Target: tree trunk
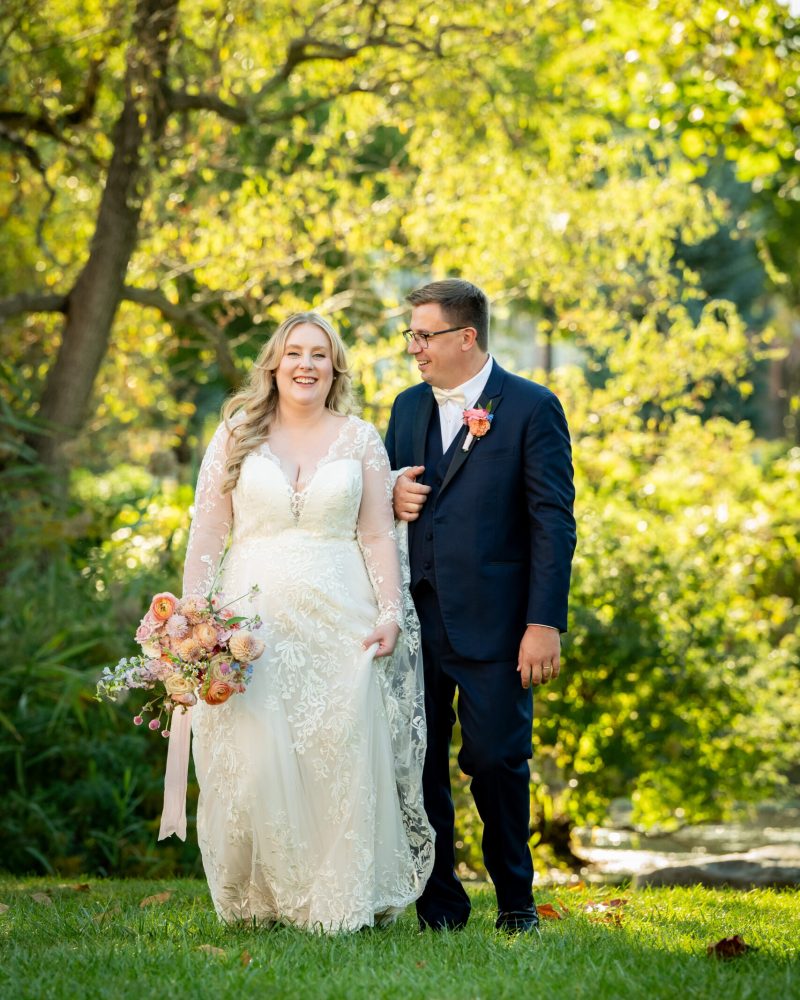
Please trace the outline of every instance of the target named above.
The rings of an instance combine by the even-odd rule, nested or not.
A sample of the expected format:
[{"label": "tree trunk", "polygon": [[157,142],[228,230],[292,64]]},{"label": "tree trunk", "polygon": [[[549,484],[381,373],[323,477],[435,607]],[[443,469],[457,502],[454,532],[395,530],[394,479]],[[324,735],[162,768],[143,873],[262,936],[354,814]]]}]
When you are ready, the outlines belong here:
[{"label": "tree trunk", "polygon": [[68,297],[65,323],[59,352],[48,374],[38,413],[50,431],[31,440],[43,464],[55,470],[64,468],[64,446],[76,433],[84,422],[94,383],[108,346],[112,325],[121,297],[129,260],[136,246],[138,224],[152,166],[147,156],[161,137],[167,117],[166,94],[168,50],[173,37],[179,0],[138,0],[127,61],[124,106],[112,134],[113,152],[87,261]]}]

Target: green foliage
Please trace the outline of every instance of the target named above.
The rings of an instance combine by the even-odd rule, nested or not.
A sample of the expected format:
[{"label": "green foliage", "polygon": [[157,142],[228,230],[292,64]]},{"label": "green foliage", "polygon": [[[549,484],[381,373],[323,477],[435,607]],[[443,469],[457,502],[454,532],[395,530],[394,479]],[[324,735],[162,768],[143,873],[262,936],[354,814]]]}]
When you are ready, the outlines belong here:
[{"label": "green foliage", "polygon": [[[721,815],[737,801],[773,792],[792,772],[798,758],[798,455],[784,443],[764,444],[738,419],[758,412],[758,381],[785,333],[768,328],[767,291],[779,291],[790,310],[798,301],[797,21],[778,0],[729,4],[672,0],[634,5],[617,0],[448,3],[423,7],[414,19],[400,0],[376,4],[236,1],[221,14],[194,0],[184,0],[169,66],[169,86],[204,106],[171,114],[161,143],[145,148],[142,223],[125,282],[157,297],[120,305],[82,435],[71,446],[68,498],[55,498],[25,439],[59,341],[60,317],[34,312],[6,323],[0,387],[0,521],[5,543],[0,616],[0,775],[9,791],[0,826],[11,868],[141,872],[194,869],[196,848],[154,844],[165,746],[130,728],[127,708],[98,707],[90,698],[100,666],[132,651],[132,631],[153,591],[178,584],[197,460],[220,403],[278,321],[294,308],[318,307],[332,316],[346,336],[364,415],[384,428],[393,397],[411,378],[398,335],[404,289],[429,275],[462,274],[483,284],[497,304],[495,327],[567,345],[583,368],[542,375],[562,396],[574,435],[580,536],[563,682],[537,695],[535,837],[554,845],[573,821],[600,821],[610,797],[633,794],[638,822],[664,825]],[[86,259],[121,103],[133,5],[11,0],[0,13],[0,166],[11,181],[0,189],[0,298],[33,290],[66,295]],[[479,865],[480,825],[462,789],[459,795],[461,859]],[[293,42],[314,38],[313,57],[288,65]],[[81,113],[95,78],[91,113]],[[216,111],[245,107],[243,119]]]},{"label": "green foliage", "polygon": [[563,809],[588,821],[601,821],[609,798],[633,794],[635,820],[649,827],[715,818],[739,803],[772,793],[798,758],[800,702],[796,695],[800,628],[800,552],[794,528],[800,515],[800,452],[770,455],[756,447],[748,427],[681,413],[672,421],[642,421],[628,411],[626,428],[579,434],[576,446],[579,546],[575,567],[572,636],[566,644],[564,682],[540,698],[538,744],[562,774],[558,794]]},{"label": "green foliage", "polygon": [[76,475],[72,501],[65,507],[45,493],[42,480],[4,494],[2,519],[14,522],[0,593],[0,653],[5,667],[0,676],[0,771],[6,793],[0,824],[5,866],[13,870],[160,873],[179,867],[191,871],[196,859],[196,845],[155,845],[166,748],[162,740],[147,740],[131,726],[131,705],[99,705],[92,694],[101,666],[132,652],[132,631],[155,590],[177,585],[180,569],[178,549],[184,540],[188,491],[161,487],[142,470],[117,469],[103,477]]}]

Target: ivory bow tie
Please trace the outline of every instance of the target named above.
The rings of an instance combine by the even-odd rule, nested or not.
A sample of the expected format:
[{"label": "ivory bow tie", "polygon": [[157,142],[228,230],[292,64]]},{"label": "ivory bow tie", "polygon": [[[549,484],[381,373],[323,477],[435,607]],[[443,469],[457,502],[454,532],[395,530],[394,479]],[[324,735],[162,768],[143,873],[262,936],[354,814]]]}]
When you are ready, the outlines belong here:
[{"label": "ivory bow tie", "polygon": [[454,402],[464,409],[466,401],[464,392],[460,389],[447,390],[432,386],[432,392],[437,403],[440,407],[449,401]]}]

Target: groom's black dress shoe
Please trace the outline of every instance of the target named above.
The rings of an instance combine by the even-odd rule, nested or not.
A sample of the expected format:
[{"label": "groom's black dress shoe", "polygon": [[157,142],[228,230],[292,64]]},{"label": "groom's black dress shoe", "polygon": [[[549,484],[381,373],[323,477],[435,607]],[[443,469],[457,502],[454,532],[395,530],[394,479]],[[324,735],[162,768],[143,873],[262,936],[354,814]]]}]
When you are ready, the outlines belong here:
[{"label": "groom's black dress shoe", "polygon": [[522,910],[500,911],[495,927],[510,935],[523,934],[533,934],[539,938],[539,919],[536,908]]}]

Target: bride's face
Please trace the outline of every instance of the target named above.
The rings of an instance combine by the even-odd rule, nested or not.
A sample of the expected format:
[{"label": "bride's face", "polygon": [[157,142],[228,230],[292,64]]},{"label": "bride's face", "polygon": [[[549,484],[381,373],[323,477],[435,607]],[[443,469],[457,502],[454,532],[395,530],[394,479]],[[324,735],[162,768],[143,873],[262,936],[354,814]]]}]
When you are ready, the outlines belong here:
[{"label": "bride's face", "polygon": [[288,334],[283,355],[275,374],[276,383],[281,399],[294,401],[302,405],[325,405],[334,377],[331,346],[326,332],[311,323],[303,323],[294,327]]}]

